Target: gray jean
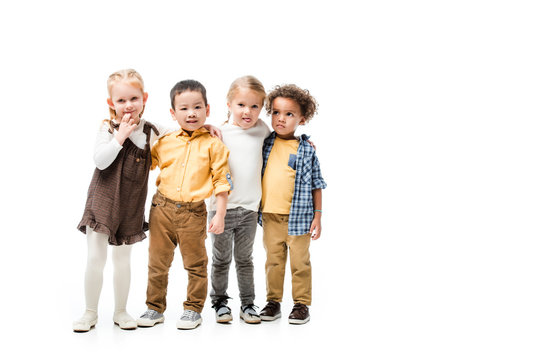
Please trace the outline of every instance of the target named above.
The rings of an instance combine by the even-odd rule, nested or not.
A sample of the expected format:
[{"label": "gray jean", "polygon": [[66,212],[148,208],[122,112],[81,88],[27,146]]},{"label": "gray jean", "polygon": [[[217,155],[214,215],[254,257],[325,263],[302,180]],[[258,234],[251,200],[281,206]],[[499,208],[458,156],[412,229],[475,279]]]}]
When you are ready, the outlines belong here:
[{"label": "gray jean", "polygon": [[[213,304],[221,300],[226,304],[228,297],[227,293],[229,269],[233,255],[236,266],[237,280],[240,296],[242,306],[253,304],[255,296],[254,285],[254,268],[252,258],[253,247],[257,224],[258,213],[241,207],[232,209],[228,209],[225,218],[225,227],[223,233],[219,234],[210,234],[212,241],[212,259],[211,280],[212,288],[210,294]],[[215,216],[215,211],[209,213],[209,221]]]}]

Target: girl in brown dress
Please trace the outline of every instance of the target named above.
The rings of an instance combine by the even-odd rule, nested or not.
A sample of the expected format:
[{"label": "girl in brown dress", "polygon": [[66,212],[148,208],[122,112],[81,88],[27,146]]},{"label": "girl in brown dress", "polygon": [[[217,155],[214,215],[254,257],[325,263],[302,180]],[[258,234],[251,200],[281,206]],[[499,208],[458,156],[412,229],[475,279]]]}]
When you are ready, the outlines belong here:
[{"label": "girl in brown dress", "polygon": [[[156,127],[141,118],[148,95],[144,90],[143,80],[135,70],[128,69],[116,72],[110,75],[107,83],[109,96],[107,102],[110,108],[111,118],[104,121],[96,140],[94,159],[97,166],[90,185],[83,217],[77,228],[87,235],[88,254],[85,281],[86,310],[82,317],[73,323],[73,331],[86,332],[97,323],[97,308],[103,280],[103,269],[106,263],[108,244],[113,245],[112,253],[114,268],[113,282],[114,286],[115,306],[113,321],[123,329],[135,329],[138,323],[125,311],[130,285],[130,267],[131,245],[145,238],[146,223],[144,213],[148,184],[148,176],[151,164],[150,145],[157,137],[160,132]],[[160,131],[168,132],[165,128]]]}]

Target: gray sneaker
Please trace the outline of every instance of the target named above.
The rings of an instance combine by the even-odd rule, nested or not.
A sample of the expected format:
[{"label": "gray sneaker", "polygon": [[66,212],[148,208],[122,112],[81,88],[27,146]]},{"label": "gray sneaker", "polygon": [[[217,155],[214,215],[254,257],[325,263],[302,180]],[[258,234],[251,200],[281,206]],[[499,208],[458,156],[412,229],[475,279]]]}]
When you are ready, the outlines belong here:
[{"label": "gray sneaker", "polygon": [[137,325],[141,327],[153,327],[155,324],[164,322],[164,318],[163,314],[149,308],[146,312],[137,319]]},{"label": "gray sneaker", "polygon": [[217,323],[227,323],[233,320],[233,318],[231,314],[231,310],[228,306],[227,307],[225,302],[219,301],[212,306],[215,309],[216,313],[216,319]]},{"label": "gray sneaker", "polygon": [[181,318],[177,321],[176,326],[179,329],[193,329],[195,328],[202,323],[202,319],[200,314],[199,313],[192,310],[185,310]]},{"label": "gray sneaker", "polygon": [[261,319],[259,315],[256,311],[255,309],[255,305],[252,304],[244,306],[241,306],[240,314],[240,318],[249,324],[256,324],[261,323]]}]

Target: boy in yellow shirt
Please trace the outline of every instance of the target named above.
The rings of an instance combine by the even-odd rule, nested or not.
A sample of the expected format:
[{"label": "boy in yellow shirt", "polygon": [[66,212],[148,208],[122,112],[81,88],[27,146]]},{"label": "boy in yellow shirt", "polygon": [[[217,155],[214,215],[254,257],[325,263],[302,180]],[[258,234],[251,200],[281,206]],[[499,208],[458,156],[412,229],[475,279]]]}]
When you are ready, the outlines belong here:
[{"label": "boy in yellow shirt", "polygon": [[195,80],[185,80],[176,84],[171,91],[171,116],[180,124],[181,129],[161,138],[152,148],[152,170],[158,165],[161,171],[157,179],[157,191],[152,200],[149,221],[150,234],[149,253],[147,298],[146,302],[148,309],[137,321],[139,326],[151,326],[164,321],[169,269],[173,259],[175,249],[178,244],[182,255],[184,267],[188,272],[187,299],[184,303],[184,312],[177,324],[177,329],[193,329],[202,323],[201,313],[207,294],[207,266],[208,260],[205,247],[207,214],[204,200],[215,192],[217,200],[217,213],[210,223],[208,231],[216,234],[223,233],[228,193],[232,186],[228,162],[229,151],[219,139],[213,138],[203,126],[209,113],[205,87]]}]

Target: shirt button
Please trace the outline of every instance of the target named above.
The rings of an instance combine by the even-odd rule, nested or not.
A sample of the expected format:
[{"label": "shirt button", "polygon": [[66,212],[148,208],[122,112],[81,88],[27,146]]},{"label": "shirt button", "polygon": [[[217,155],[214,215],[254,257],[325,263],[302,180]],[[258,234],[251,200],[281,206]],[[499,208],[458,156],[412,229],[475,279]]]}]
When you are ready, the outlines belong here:
[{"label": "shirt button", "polygon": [[185,167],[185,163],[182,163],[182,167]]},{"label": "shirt button", "polygon": [[140,162],[140,158],[137,158],[136,161],[137,163]]}]

